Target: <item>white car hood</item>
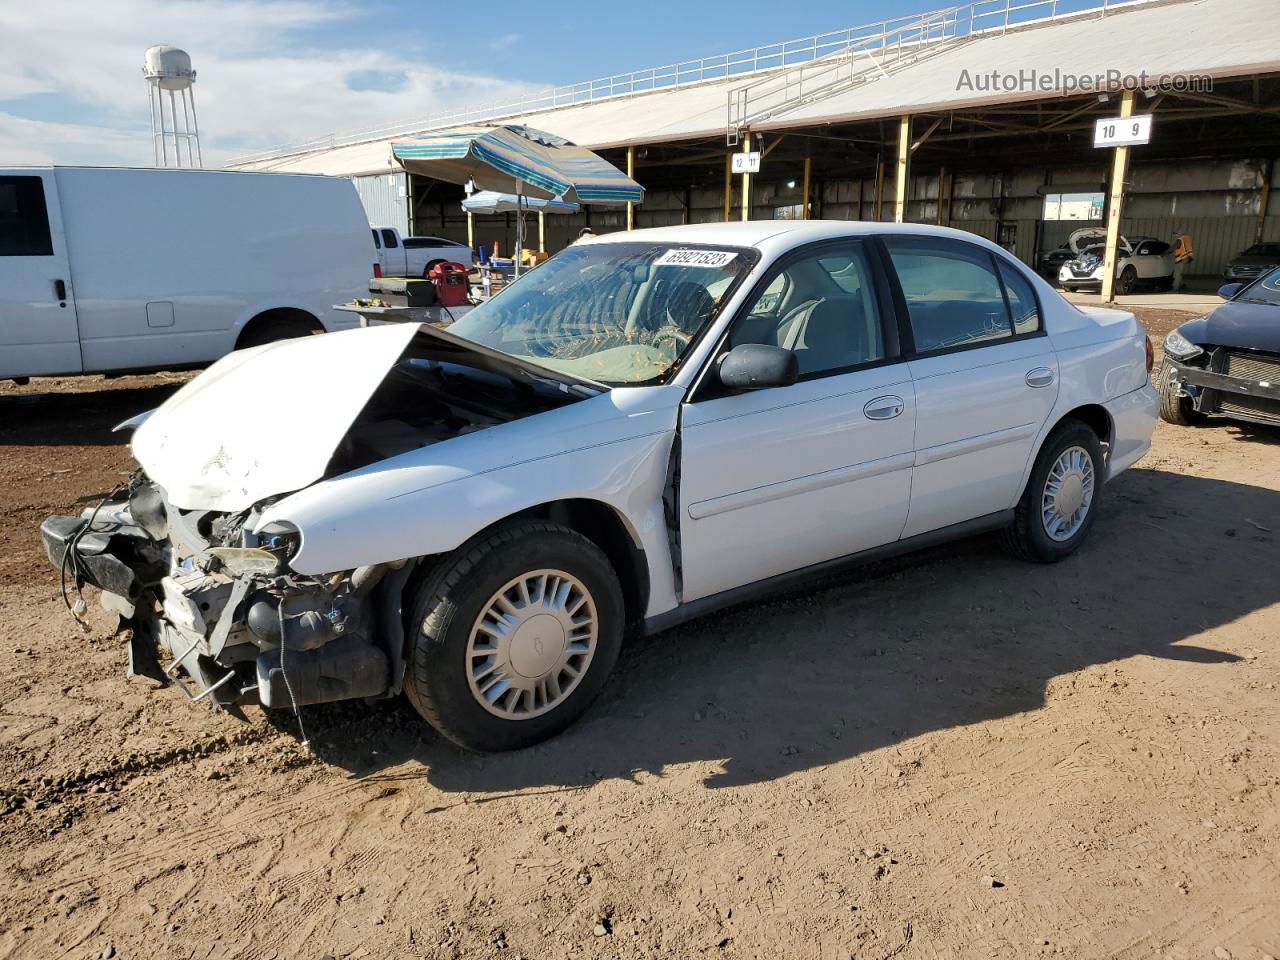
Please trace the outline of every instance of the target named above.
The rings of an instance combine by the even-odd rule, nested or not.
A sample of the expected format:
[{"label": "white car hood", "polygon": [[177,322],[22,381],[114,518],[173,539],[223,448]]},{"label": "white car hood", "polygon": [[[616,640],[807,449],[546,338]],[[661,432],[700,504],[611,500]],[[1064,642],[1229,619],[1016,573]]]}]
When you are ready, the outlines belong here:
[{"label": "white car hood", "polygon": [[1068,244],[1071,250],[1078,256],[1086,244],[1093,242],[1105,241],[1106,232],[1095,227],[1076,229],[1068,238]]},{"label": "white car hood", "polygon": [[334,451],[378,386],[420,329],[420,324],[397,324],[287,340],[235,352],[217,361],[153,412],[135,432],[132,443],[134,457],[177,508],[238,512],[269,496],[299,490],[322,477]]}]

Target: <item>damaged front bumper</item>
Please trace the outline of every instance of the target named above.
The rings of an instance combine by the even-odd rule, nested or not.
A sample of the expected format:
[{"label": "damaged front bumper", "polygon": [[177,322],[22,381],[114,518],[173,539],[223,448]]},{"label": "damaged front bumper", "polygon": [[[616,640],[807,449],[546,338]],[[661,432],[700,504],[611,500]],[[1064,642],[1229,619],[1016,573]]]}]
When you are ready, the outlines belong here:
[{"label": "damaged front bumper", "polygon": [[[1193,359],[1198,362],[1190,363],[1167,356],[1166,384],[1181,397],[1189,400],[1195,412],[1208,416],[1220,416],[1243,421],[1272,425],[1280,424],[1280,362],[1271,356],[1259,355],[1259,360],[1245,353],[1216,348]],[[1239,376],[1244,371],[1252,372],[1254,376]]]},{"label": "damaged front bumper", "polygon": [[62,578],[64,597],[86,582],[102,590],[103,605],[119,615],[121,628],[130,630],[130,670],[175,682],[194,700],[207,699],[218,705],[256,703],[271,708],[398,694],[403,667],[398,597],[409,571],[405,565],[373,565],[318,578],[290,572],[287,562],[297,544],[297,532],[252,533],[256,510],[235,514],[173,510],[157,485],[140,478],[124,493],[77,517],[49,516],[40,529],[48,558]]}]

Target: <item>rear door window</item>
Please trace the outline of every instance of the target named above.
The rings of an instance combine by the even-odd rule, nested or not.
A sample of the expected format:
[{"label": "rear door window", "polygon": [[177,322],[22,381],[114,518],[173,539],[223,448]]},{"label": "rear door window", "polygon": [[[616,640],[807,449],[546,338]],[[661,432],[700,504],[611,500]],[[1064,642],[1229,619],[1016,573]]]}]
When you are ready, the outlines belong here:
[{"label": "rear door window", "polygon": [[917,353],[929,353],[1011,338],[1015,334],[992,254],[976,246],[944,238],[886,237],[885,242],[905,300]]},{"label": "rear door window", "polygon": [[42,179],[37,176],[0,176],[0,256],[53,256],[52,240]]},{"label": "rear door window", "polygon": [[1000,278],[1004,285],[1012,318],[1015,335],[1033,334],[1041,329],[1038,301],[1029,282],[1017,269],[997,258],[996,262]]},{"label": "rear door window", "polygon": [[389,249],[394,249],[398,247],[398,242],[394,231],[389,229],[384,229],[381,231],[384,245]]}]

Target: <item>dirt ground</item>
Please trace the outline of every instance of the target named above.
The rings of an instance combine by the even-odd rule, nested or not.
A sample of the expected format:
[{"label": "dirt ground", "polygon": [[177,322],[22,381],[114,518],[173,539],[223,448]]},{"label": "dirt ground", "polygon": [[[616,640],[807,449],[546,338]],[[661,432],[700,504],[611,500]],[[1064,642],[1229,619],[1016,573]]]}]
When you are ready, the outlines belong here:
[{"label": "dirt ground", "polygon": [[[303,710],[314,753],[301,747],[293,721],[249,709],[244,720],[188,703],[179,691],[124,677],[124,648],[99,610],[88,634],[71,622],[38,544],[37,525],[46,513],[74,511],[124,478],[132,462],[112,423],[159,403],[183,376],[0,385],[0,949],[0,958],[875,958],[1250,958],[1280,955],[1280,432],[1226,425],[1186,429],[1159,425],[1152,454],[1106,490],[1091,541],[1063,565],[1022,566],[981,538],[882,565],[775,602],[740,608],[631,646],[596,707],[565,736],[520,754],[476,758],[444,744],[399,701]],[[1156,342],[1181,314],[1146,314]]]}]

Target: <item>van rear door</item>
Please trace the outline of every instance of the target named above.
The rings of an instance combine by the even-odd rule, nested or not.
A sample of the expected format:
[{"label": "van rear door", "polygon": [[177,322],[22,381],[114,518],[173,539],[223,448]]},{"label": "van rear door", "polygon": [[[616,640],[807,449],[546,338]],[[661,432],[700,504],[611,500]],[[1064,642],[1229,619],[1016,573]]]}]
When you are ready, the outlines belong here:
[{"label": "van rear door", "polygon": [[0,378],[81,372],[82,366],[74,295],[54,173],[51,169],[22,172],[0,171]]}]

